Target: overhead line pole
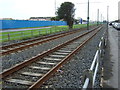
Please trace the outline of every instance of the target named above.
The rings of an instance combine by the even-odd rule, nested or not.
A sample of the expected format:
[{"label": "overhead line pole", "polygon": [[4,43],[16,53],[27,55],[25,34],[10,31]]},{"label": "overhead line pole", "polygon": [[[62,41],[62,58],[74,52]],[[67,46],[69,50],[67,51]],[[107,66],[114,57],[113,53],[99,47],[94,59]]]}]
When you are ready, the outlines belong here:
[{"label": "overhead line pole", "polygon": [[56,30],[56,0],[55,1],[55,32]]},{"label": "overhead line pole", "polygon": [[[87,30],[89,30],[89,18],[90,20],[89,15],[89,3],[102,3],[100,2],[89,2],[89,0],[88,0],[87,5],[88,5],[87,9],[88,7],[87,14]],[[87,4],[85,3],[76,3],[79,4]]]},{"label": "overhead line pole", "polygon": [[55,17],[56,15],[56,0],[55,1]]},{"label": "overhead line pole", "polygon": [[99,25],[99,10],[98,8],[97,19],[97,25]]},{"label": "overhead line pole", "polygon": [[102,23],[102,13],[101,15],[101,25]]},{"label": "overhead line pole", "polygon": [[89,30],[89,0],[88,1],[88,8],[87,19],[87,30]]},{"label": "overhead line pole", "polygon": [[109,11],[109,6],[107,6],[107,30],[106,31],[107,35],[106,39],[107,37],[107,44],[108,42],[108,26],[109,20],[108,13],[109,15],[108,11],[109,13],[108,9]]},{"label": "overhead line pole", "polygon": [[109,19],[109,12],[108,14],[109,10],[109,6],[107,6],[107,29],[108,31],[108,27]]}]

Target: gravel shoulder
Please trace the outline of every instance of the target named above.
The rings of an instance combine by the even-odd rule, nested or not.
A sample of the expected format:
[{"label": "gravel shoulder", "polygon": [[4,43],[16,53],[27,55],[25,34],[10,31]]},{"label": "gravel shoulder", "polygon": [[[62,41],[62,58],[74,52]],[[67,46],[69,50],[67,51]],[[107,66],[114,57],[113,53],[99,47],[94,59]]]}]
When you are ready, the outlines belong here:
[{"label": "gravel shoulder", "polygon": [[[87,69],[89,69],[91,65],[95,54],[98,48],[98,45],[103,34],[103,31],[107,28],[105,27],[99,32],[98,33],[98,34],[87,43],[75,56],[74,54],[74,57],[61,67],[56,74],[51,77],[41,88],[52,88],[54,89],[59,88],[68,89],[66,88],[75,89],[82,88],[82,84],[83,82],[81,80],[82,73]],[[96,81],[95,88],[100,88],[99,83],[100,85],[100,77],[99,73],[98,73]]]},{"label": "gravel shoulder", "polygon": [[[100,31],[99,31],[97,35],[88,42],[75,56],[74,54],[74,57],[61,67],[56,74],[51,77],[42,87],[43,88],[66,88],[82,88],[82,84],[81,77],[84,71],[84,70],[89,69],[91,65],[95,54],[98,48],[98,45],[100,41],[104,31],[106,28],[106,26],[104,26],[104,28]],[[36,55],[39,53],[43,53],[42,52],[51,48],[72,38],[73,37],[77,36],[86,31],[81,32],[77,33],[76,34],[67,36],[60,39],[54,40],[50,42],[37,46],[33,47],[21,52],[15,53],[2,57],[2,68],[4,68],[3,70],[7,69],[13,66],[18,63],[19,63]],[[95,86],[96,88],[100,88],[99,83],[100,82],[99,78],[100,78],[98,74]]]},{"label": "gravel shoulder", "polygon": [[73,33],[75,34],[70,35],[57,39],[54,40],[49,42],[44,43],[40,45],[35,46],[21,51],[19,51],[15,53],[14,53],[4,56],[1,57],[0,62],[2,62],[2,71],[4,71],[4,70],[9,68],[15,65],[16,64],[17,64],[26,60],[37,55],[38,54],[42,53],[42,52],[52,48],[55,46],[67,41],[68,40],[85,32],[87,31],[85,30],[83,30],[77,33]]}]

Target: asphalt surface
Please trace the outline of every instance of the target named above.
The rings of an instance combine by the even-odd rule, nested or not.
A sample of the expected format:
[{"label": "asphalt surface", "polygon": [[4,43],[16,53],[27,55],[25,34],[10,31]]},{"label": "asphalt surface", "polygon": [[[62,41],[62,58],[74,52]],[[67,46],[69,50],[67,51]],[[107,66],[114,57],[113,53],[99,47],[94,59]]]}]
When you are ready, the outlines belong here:
[{"label": "asphalt surface", "polygon": [[119,82],[120,84],[119,79],[119,74],[118,74],[120,70],[120,67],[118,69],[118,65],[119,67],[120,65],[120,61],[117,60],[119,60],[118,55],[119,57],[118,51],[119,53],[119,46],[118,41],[119,43],[119,38],[120,34],[119,36],[120,31],[119,31],[115,29],[111,26],[109,26],[108,29],[108,45],[106,51],[105,58],[103,62],[104,62],[104,84],[107,84],[103,87],[108,88],[112,88],[112,90],[116,89],[118,90],[118,88],[120,89]]},{"label": "asphalt surface", "polygon": [[40,27],[38,28],[32,28],[20,29],[11,29],[1,30],[0,32],[8,32],[19,31],[32,30],[39,29],[48,28],[52,28],[50,27]]}]

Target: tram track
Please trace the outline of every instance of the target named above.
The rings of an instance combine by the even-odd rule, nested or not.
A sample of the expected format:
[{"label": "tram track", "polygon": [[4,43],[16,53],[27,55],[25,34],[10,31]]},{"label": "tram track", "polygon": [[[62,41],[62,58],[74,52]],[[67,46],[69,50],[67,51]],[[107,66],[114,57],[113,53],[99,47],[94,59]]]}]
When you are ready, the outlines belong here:
[{"label": "tram track", "polygon": [[[86,43],[93,37],[94,37],[101,28],[101,27],[96,30],[90,31],[89,31],[68,41],[53,48],[38,55],[17,65],[7,70],[0,74],[0,77],[4,79],[2,80],[6,82],[13,83],[22,84],[26,86],[27,85],[28,87],[26,88],[30,89],[37,88],[41,86],[44,82],[64,64],[68,60]],[[28,79],[24,80],[20,80],[26,77],[23,77],[25,76],[32,77],[32,78],[34,77],[38,78],[36,79],[37,81],[34,80],[28,81]],[[14,79],[15,77],[20,79],[15,79]],[[22,78],[19,76],[23,76]],[[36,71],[40,70],[39,71],[39,72]]]},{"label": "tram track", "polygon": [[[53,40],[64,37],[65,36],[79,32],[85,29],[83,28],[80,30],[76,30],[63,33],[53,35],[44,37],[40,38],[42,37],[31,40],[24,41],[20,43],[17,43],[13,44],[0,47],[1,49],[0,55],[4,56],[2,55],[8,55],[8,54],[23,50],[27,48],[32,47],[36,45],[39,45]],[[93,29],[99,28],[97,27]]]}]

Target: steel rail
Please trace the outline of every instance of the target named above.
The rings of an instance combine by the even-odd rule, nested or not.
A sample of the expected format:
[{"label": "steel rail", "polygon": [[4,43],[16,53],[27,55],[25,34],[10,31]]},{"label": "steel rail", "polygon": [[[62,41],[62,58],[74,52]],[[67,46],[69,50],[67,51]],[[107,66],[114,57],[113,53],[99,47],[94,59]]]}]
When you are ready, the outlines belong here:
[{"label": "steel rail", "polygon": [[0,76],[2,78],[4,78],[9,75],[15,72],[16,71],[17,71],[22,68],[29,65],[33,62],[40,58],[42,58],[47,55],[55,51],[68,44],[76,40],[76,39],[80,39],[79,38],[86,35],[91,32],[95,31],[95,33],[89,38],[83,42],[82,42],[80,46],[79,46],[67,56],[59,63],[54,67],[47,73],[35,83],[31,86],[28,88],[31,89],[40,87],[40,85],[42,85],[52,74],[56,72],[57,69],[61,67],[61,65],[62,65],[68,60],[71,58],[72,58],[72,57],[83,45],[84,47],[84,43],[85,44],[93,37],[94,37],[101,28],[101,26],[98,30],[97,28],[97,31],[93,30],[94,31],[88,31],[88,32],[74,38],[68,41],[53,48],[47,51],[43,52],[43,53],[36,56],[30,59],[15,66],[1,73]]},{"label": "steel rail", "polygon": [[[77,33],[79,30],[76,31],[72,31],[73,32],[63,33],[64,34],[54,35],[54,36],[50,36],[46,39],[45,37],[44,40],[38,42],[35,42],[28,45],[24,45],[24,46],[16,47],[6,51],[0,52],[0,55],[6,55],[13,52],[15,52],[20,50],[22,50],[26,48],[28,48],[34,46],[34,45],[42,44],[42,43],[48,42],[61,37],[60,38],[71,34],[70,34]],[[23,42],[23,43],[21,43],[22,45],[23,43],[27,43],[32,41]],[[13,44],[13,46],[18,45],[18,44]],[[99,27],[94,28],[93,30]],[[7,45],[6,47],[8,47]],[[38,39],[39,40],[39,39]],[[35,40],[36,41],[36,40]],[[20,43],[19,43],[20,44]],[[10,46],[11,46],[11,45]]]},{"label": "steel rail", "polygon": [[54,74],[63,64],[69,60],[71,60],[69,59],[73,57],[72,56],[80,50],[91,38],[92,40],[92,36],[93,38],[97,33],[99,31],[95,32],[96,33],[89,38],[80,44],[80,46],[79,46],[66,57],[59,63],[46,74],[35,83],[31,86],[30,86],[28,90],[34,90],[35,88],[39,88],[42,84],[50,78],[52,74]]},{"label": "steel rail", "polygon": [[[37,60],[38,58],[41,58],[47,55],[50,53],[54,52],[56,50],[68,44],[68,43],[73,42],[75,40],[83,36],[86,35],[89,33],[93,31],[86,32],[87,32],[70,40],[65,42],[65,43],[59,44],[59,45],[47,51],[45,51],[43,53],[39,54],[29,59],[24,61],[25,61],[15,66],[14,66],[13,67],[0,74],[0,77],[3,78],[6,76],[18,70],[21,68],[25,67],[27,65]],[[93,30],[94,31],[94,30]]]},{"label": "steel rail", "polygon": [[81,30],[80,31],[85,29],[86,28],[81,28],[81,29],[76,29],[72,31],[68,30],[70,31],[67,31],[60,33],[52,35],[40,37],[30,40],[24,41],[19,43],[9,44],[11,45],[0,46],[0,48],[4,49],[9,48],[14,46],[18,46],[18,45],[27,43],[35,41],[42,39],[53,37],[58,35],[67,33],[71,32],[75,32],[77,30],[77,31]]},{"label": "steel rail", "polygon": [[[15,52],[19,50],[24,50],[22,49],[28,48],[32,46],[44,43],[58,38],[63,37],[70,34],[74,33],[76,32],[68,32],[70,33],[65,33],[57,35],[46,37],[48,38],[43,38],[41,39],[46,39],[38,42],[36,42],[34,43],[33,41],[38,41],[36,40],[31,40],[29,41],[16,44],[12,44],[14,45],[13,46],[19,45],[20,44],[25,46],[17,47],[16,49],[16,47],[6,51],[1,52],[0,55],[5,55],[10,53]],[[23,44],[28,43],[30,43],[28,42],[33,42],[32,44],[26,45]],[[10,48],[12,45],[8,46],[6,46],[2,48],[7,48],[5,47]],[[39,39],[38,38],[38,40],[39,40]]]},{"label": "steel rail", "polygon": [[65,33],[56,34],[48,36],[45,36],[37,38],[30,40],[24,41],[19,43],[15,43],[13,44],[7,45],[0,47],[0,48],[4,49],[9,48],[15,46],[17,46],[21,44],[21,45],[27,43],[35,41],[42,39],[53,37],[57,35],[64,34],[68,32],[63,32]]}]

